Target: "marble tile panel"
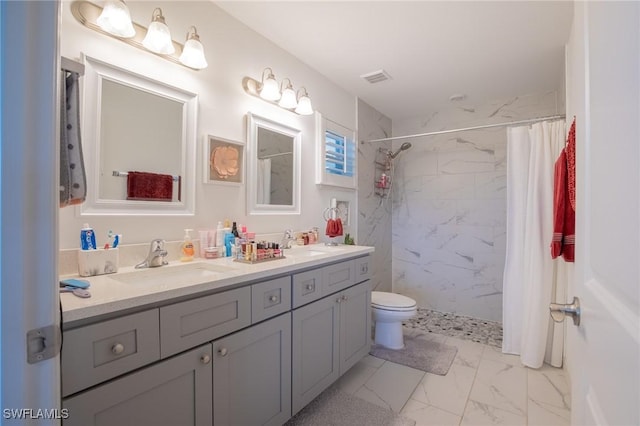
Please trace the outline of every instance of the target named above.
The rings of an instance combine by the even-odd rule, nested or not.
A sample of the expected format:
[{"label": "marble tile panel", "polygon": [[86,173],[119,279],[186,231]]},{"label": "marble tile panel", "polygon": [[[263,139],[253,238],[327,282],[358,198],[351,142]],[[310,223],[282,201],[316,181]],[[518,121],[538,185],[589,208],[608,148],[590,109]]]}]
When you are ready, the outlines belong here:
[{"label": "marble tile panel", "polygon": [[495,171],[495,157],[493,151],[489,152],[477,150],[467,150],[463,151],[448,151],[438,153],[437,161],[438,173],[445,174],[449,174],[487,172],[491,172]]},{"label": "marble tile panel", "polygon": [[455,224],[457,219],[458,206],[455,200],[451,199],[436,199],[410,198],[401,206],[393,211],[393,218],[394,228],[409,227],[409,228],[421,225],[429,226],[436,225]]},{"label": "marble tile panel", "polygon": [[507,167],[507,153],[506,134],[504,141],[500,144],[496,146],[494,158],[495,162],[495,171],[505,171],[506,173]]},{"label": "marble tile panel", "polygon": [[432,151],[425,150],[423,145],[415,143],[410,150],[403,153],[396,157],[395,167],[402,168],[405,177],[435,175],[439,172],[438,165],[438,155]]},{"label": "marble tile panel", "polygon": [[455,426],[460,425],[461,417],[433,406],[411,399],[405,404],[405,405],[401,412],[402,415],[415,421],[417,426]]},{"label": "marble tile panel", "polygon": [[422,402],[424,404],[430,405],[460,416],[463,415],[469,394],[475,377],[476,369],[472,367],[468,367],[453,363],[446,376],[443,376],[426,373],[421,382],[420,382],[411,396],[411,400]]},{"label": "marble tile panel", "polygon": [[526,416],[527,400],[527,373],[526,368],[507,364],[486,359],[482,359],[479,365],[475,381],[471,391],[470,398],[471,400],[507,411],[522,416]]},{"label": "marble tile panel", "polygon": [[562,411],[550,410],[545,406],[530,398],[528,405],[528,426],[568,426],[571,424],[570,417],[570,411]]},{"label": "marble tile panel", "polygon": [[382,407],[393,411],[399,413],[421,380],[425,373],[421,371],[401,365],[389,362],[385,362],[366,382],[354,395]]},{"label": "marble tile panel", "polygon": [[503,410],[481,402],[473,400],[469,400],[464,415],[460,424],[466,426],[490,426],[497,425],[520,426],[527,426],[527,418],[522,415],[513,413],[509,411]]},{"label": "marble tile panel", "polygon": [[475,173],[475,199],[506,199],[506,188],[507,182],[506,175],[506,171],[493,171],[495,172]]},{"label": "marble tile panel", "polygon": [[483,359],[486,359],[511,365],[516,366],[522,366],[519,355],[508,354],[502,353],[502,349],[501,346],[488,346],[483,353]]},{"label": "marble tile panel", "polygon": [[448,225],[439,225],[437,231],[437,248],[451,253],[452,257],[459,256],[465,256],[469,263],[473,264],[477,263],[474,256],[477,253],[493,253],[494,249],[494,240],[493,242],[494,231],[493,227],[486,226]]},{"label": "marble tile panel", "polygon": [[453,364],[461,367],[477,369],[482,359],[482,355],[486,345],[468,340],[461,339],[457,337],[448,337],[445,343],[448,345],[455,346],[458,350]]},{"label": "marble tile panel", "polygon": [[506,228],[506,199],[494,200],[461,200],[457,201],[457,225],[484,226],[488,226]]},{"label": "marble tile panel", "polygon": [[494,242],[494,248],[496,253],[506,254],[506,228],[497,226],[494,229],[494,234],[493,238]]},{"label": "marble tile panel", "polygon": [[440,200],[453,199],[458,200],[474,198],[474,190],[475,179],[473,173],[462,173],[458,174],[440,174],[436,176],[422,176],[422,185],[421,198],[426,199],[442,199]]}]

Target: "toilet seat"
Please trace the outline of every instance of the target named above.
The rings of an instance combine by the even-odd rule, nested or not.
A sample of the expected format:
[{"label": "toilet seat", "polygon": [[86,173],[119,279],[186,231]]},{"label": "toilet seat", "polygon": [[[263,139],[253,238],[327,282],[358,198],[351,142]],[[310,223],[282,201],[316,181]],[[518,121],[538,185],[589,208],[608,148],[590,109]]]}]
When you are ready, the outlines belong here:
[{"label": "toilet seat", "polygon": [[389,311],[404,312],[416,310],[417,305],[414,299],[395,293],[373,291],[371,294],[371,304],[372,308]]}]

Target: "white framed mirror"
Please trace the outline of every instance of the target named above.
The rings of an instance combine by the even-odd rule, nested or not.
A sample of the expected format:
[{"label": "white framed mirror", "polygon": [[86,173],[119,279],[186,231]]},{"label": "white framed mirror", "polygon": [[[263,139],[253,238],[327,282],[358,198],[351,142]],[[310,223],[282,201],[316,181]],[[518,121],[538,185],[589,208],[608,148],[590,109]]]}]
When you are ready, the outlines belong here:
[{"label": "white framed mirror", "polygon": [[195,208],[197,95],[112,65],[91,57],[84,56],[85,69],[82,117],[83,121],[83,148],[86,167],[87,189],[87,200],[80,206],[80,215],[194,215]]},{"label": "white framed mirror", "polygon": [[247,204],[248,214],[254,215],[267,214],[300,214],[301,144],[301,131],[253,114],[248,112],[247,119]]}]

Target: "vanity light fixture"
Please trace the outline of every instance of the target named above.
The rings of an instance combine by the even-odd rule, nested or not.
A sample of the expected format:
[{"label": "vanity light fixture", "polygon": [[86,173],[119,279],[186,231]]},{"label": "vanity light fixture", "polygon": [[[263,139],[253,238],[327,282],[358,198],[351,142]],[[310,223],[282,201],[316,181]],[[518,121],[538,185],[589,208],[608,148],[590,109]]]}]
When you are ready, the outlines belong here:
[{"label": "vanity light fixture", "polygon": [[154,53],[163,54],[173,54],[175,51],[171,37],[169,28],[166,24],[165,19],[160,8],[155,8],[152,14],[152,21],[149,27],[146,35],[143,41],[143,46]]},{"label": "vanity light fixture", "polygon": [[[284,78],[281,83],[281,97],[278,104],[281,107],[287,109],[295,108],[297,105],[296,93],[293,89],[291,82],[289,78]],[[288,82],[287,86],[283,89],[283,87],[286,81]]]},{"label": "vanity light fixture", "polygon": [[204,54],[204,50],[199,38],[196,27],[192,26],[188,31],[182,53],[179,59],[181,63],[189,67],[197,69],[205,69],[208,65]]},{"label": "vanity light fixture", "polygon": [[284,78],[279,86],[272,69],[267,67],[263,70],[261,81],[258,81],[250,77],[243,77],[242,84],[246,93],[252,96],[257,97],[282,108],[300,115],[310,115],[314,112],[311,104],[311,100],[304,86],[296,93],[289,78]]},{"label": "vanity light fixture", "polygon": [[[297,102],[297,107],[295,108],[295,112],[301,115],[310,115],[314,112],[311,104],[311,100],[305,88],[301,87],[298,91]],[[302,90],[304,92],[301,94]]]},{"label": "vanity light fixture", "polygon": [[[281,96],[276,79],[271,68],[267,68],[263,71],[262,78],[262,82],[258,90],[261,98],[268,101],[277,101]],[[268,70],[268,74],[265,79],[265,74]]]},{"label": "vanity light fixture", "polygon": [[107,1],[103,10],[99,17],[97,19],[97,24],[105,31],[117,37],[128,38],[134,37],[136,33],[131,20],[129,9],[123,0],[110,0]]},{"label": "vanity light fixture", "polygon": [[[129,11],[123,0],[108,0],[103,8],[86,0],[76,0],[71,3],[71,11],[76,20],[86,27],[98,32],[115,38],[132,46],[151,52],[172,62],[197,70],[208,67],[205,57],[203,47],[196,30],[193,26],[188,31],[185,46],[172,40],[169,29],[160,8],[153,9],[152,20],[149,29],[131,20]],[[127,22],[132,26],[130,31],[127,27]]]}]

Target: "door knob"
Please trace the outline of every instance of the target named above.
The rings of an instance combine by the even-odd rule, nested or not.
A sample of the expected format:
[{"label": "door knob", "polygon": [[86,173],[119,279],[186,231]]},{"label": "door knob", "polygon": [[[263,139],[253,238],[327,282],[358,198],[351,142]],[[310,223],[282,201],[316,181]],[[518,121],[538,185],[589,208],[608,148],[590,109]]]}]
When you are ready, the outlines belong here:
[{"label": "door knob", "polygon": [[574,325],[579,326],[581,313],[580,304],[579,298],[574,297],[571,304],[561,304],[551,303],[549,306],[550,313],[552,318],[555,322],[562,322],[566,316],[570,316],[573,320]]}]

